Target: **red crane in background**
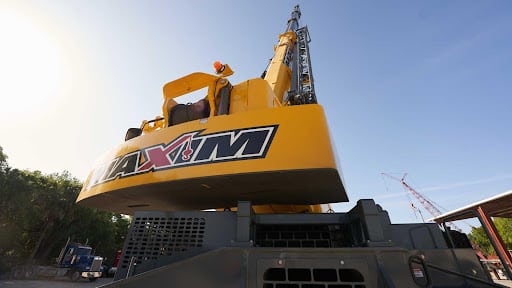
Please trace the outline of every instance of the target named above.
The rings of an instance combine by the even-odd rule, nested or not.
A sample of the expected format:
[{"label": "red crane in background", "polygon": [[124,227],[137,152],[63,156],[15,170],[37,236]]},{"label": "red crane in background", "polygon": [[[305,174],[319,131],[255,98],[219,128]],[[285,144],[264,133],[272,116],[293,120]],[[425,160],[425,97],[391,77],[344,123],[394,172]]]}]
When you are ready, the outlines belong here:
[{"label": "red crane in background", "polygon": [[[406,172],[401,179],[386,173],[381,173],[381,174],[399,182],[403,185],[405,189],[415,197],[430,214],[434,217],[441,215],[442,213],[432,202],[405,182],[405,178],[408,174]],[[445,223],[453,229],[457,231],[461,232],[463,231],[454,224],[454,223],[450,222]],[[413,209],[415,208],[411,202]],[[421,211],[420,214],[421,216]]]}]

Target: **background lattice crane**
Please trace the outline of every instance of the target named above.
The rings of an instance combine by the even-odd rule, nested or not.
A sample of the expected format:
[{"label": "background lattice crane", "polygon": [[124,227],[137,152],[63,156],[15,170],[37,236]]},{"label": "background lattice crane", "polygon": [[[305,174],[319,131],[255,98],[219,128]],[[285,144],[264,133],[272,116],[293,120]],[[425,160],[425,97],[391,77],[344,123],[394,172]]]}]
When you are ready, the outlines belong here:
[{"label": "background lattice crane", "polygon": [[[397,181],[401,183],[406,190],[415,197],[426,210],[435,218],[443,213],[437,208],[435,204],[413,188],[405,182],[405,177],[408,175],[405,172],[402,178],[398,178],[392,175],[385,173],[380,174]],[[452,229],[461,232],[463,231],[452,222],[445,223]]]}]

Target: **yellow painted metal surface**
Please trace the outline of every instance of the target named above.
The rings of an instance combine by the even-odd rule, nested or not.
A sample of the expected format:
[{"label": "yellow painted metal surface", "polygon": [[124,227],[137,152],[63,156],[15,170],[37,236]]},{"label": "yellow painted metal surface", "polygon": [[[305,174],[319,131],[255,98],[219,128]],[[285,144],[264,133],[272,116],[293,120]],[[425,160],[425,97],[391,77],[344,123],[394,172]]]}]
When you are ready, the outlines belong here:
[{"label": "yellow painted metal surface", "polygon": [[268,68],[264,79],[268,82],[270,86],[277,98],[282,104],[285,93],[289,90],[291,82],[291,72],[289,68],[283,63],[285,59],[286,54],[288,50],[292,50],[294,45],[296,42],[296,35],[293,31],[289,31],[279,35],[279,43],[275,46],[274,51],[274,55]]},{"label": "yellow painted metal surface", "polygon": [[276,103],[276,99],[272,91],[266,81],[259,78],[254,79],[251,79],[234,86],[231,93],[230,115],[236,114],[241,112],[252,111],[262,109],[266,109],[281,106]]},{"label": "yellow painted metal surface", "polygon": [[[173,181],[188,179],[228,175],[233,174],[245,174],[275,171],[278,175],[281,171],[296,170],[311,170],[325,168],[337,170],[334,153],[332,148],[323,110],[319,105],[302,105],[252,111],[230,115],[211,117],[207,119],[193,121],[162,129],[128,141],[120,145],[104,156],[84,184],[84,188],[78,198],[78,202],[88,198],[97,196],[103,193],[154,183],[167,183],[171,186]],[[195,131],[200,131],[198,135],[211,135],[228,131],[257,128],[260,127],[270,127],[275,134],[268,144],[268,150],[264,156],[253,159],[243,157],[228,159],[224,161],[204,161],[181,166],[165,165],[161,167],[152,167],[152,170],[138,173],[135,169],[142,167],[147,161],[144,156],[148,148],[160,144],[164,147],[184,134]],[[122,169],[130,165],[129,161],[123,161],[123,156],[136,154],[139,158],[133,169]],[[338,191],[333,191],[330,198],[345,201],[346,197],[343,187],[338,187]],[[276,193],[290,183],[273,183]],[[247,194],[251,193],[251,182],[240,188]],[[320,197],[312,202],[325,203],[330,202]],[[172,201],[173,195],[165,195],[166,200]],[[209,191],[210,194],[215,193],[222,194],[224,191]],[[175,152],[182,152],[184,144]],[[273,199],[269,198],[267,203],[272,203]],[[244,197],[251,201],[251,197]],[[338,192],[340,197],[335,197]]]},{"label": "yellow painted metal surface", "polygon": [[207,165],[197,165],[126,178],[104,184],[112,190],[120,187],[131,186],[141,183],[149,183],[155,181],[207,176],[231,173],[244,173],[264,171],[295,169],[328,168],[336,168],[327,127],[322,109],[319,105],[308,105],[306,106],[291,106],[283,108],[258,111],[252,111],[240,114],[210,118],[206,121],[197,120],[154,132],[143,137],[138,137],[120,145],[100,161],[106,163],[117,157],[161,143],[168,143],[184,133],[206,129],[200,134],[209,134],[240,129],[277,125],[275,137],[269,147],[267,157],[255,160],[234,162],[216,163],[214,167]]},{"label": "yellow painted metal surface", "polygon": [[[300,213],[322,213],[329,212],[333,211],[329,204],[319,205],[304,205],[282,204],[269,204],[265,205],[252,205],[253,211],[257,214],[279,214]],[[233,211],[237,211],[237,207],[232,207],[228,210]],[[217,211],[224,211],[224,209],[217,209]]]},{"label": "yellow painted metal surface", "polygon": [[[85,182],[77,202],[92,207],[129,214],[137,210],[183,210],[234,207],[239,199],[252,201],[257,212],[322,212],[321,203],[348,201],[322,107],[318,104],[283,106],[280,99],[266,80],[258,78],[247,80],[232,87],[224,76],[231,73],[231,69],[226,69],[223,75],[218,76],[201,73],[194,73],[168,83],[163,87],[164,101],[162,108],[164,116],[157,116],[154,121],[142,121],[141,128],[143,134],[123,143],[101,157]],[[208,87],[206,98],[210,106],[210,117],[167,127],[171,107],[177,105],[175,98]],[[218,115],[222,87],[230,88],[228,115]]]}]

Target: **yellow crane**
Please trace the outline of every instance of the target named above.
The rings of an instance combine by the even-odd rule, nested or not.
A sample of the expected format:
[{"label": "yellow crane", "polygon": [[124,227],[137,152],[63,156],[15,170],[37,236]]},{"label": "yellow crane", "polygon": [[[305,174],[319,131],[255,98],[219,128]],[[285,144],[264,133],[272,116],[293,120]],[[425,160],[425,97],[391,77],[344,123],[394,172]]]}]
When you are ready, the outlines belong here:
[{"label": "yellow crane", "polygon": [[[371,199],[360,199],[352,210],[345,213],[307,213],[328,211],[328,203],[348,201],[323,108],[317,102],[308,45],[309,35],[307,28],[299,26],[300,10],[297,5],[293,10],[286,31],[280,35],[271,62],[263,76],[232,85],[227,78],[234,73],[228,64],[214,63],[216,75],[197,72],[165,84],[163,88],[162,115],[128,130],[124,142],[102,156],[89,175],[77,200],[79,204],[133,215],[114,282],[103,287],[261,287],[265,288],[294,287],[494,287],[464,235],[456,231],[443,231],[434,223],[391,224],[388,213]],[[192,104],[179,104],[178,98],[204,88],[207,96]]]},{"label": "yellow crane", "polygon": [[[316,101],[309,52],[309,35],[306,27],[299,28],[300,9],[297,5],[293,11],[286,31],[279,36],[279,41],[274,50],[274,55],[263,78],[254,78],[232,85],[227,78],[234,73],[228,64],[214,63],[216,75],[197,72],[165,84],[163,90],[162,116],[149,121],[144,120],[139,128],[132,128],[127,131],[126,141],[103,156],[89,175],[77,200],[80,204],[128,214],[141,209],[155,211],[224,208],[235,207],[240,199],[252,202],[257,212],[320,212],[328,210],[328,203],[348,201],[323,109]],[[175,99],[204,88],[208,91],[204,98],[193,104],[179,104]]]}]

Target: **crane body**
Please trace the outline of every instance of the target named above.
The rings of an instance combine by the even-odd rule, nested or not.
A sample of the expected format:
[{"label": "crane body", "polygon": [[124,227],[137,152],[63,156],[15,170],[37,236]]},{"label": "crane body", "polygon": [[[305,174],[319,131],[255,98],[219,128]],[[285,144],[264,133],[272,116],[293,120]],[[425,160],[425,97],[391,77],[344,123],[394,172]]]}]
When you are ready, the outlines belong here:
[{"label": "crane body", "polygon": [[[228,64],[214,63],[216,75],[196,72],[163,85],[162,115],[127,131],[125,142],[101,157],[87,179],[77,200],[79,204],[133,215],[131,226],[125,242],[114,282],[103,287],[261,287],[265,288],[300,287],[494,287],[471,247],[452,239],[468,239],[456,231],[444,232],[435,223],[392,224],[386,211],[371,199],[361,199],[349,212],[337,213],[329,210],[328,203],[349,201],[337,161],[324,112],[315,95],[308,43],[310,39],[307,28],[299,26],[300,8],[295,6],[285,32],[281,34],[268,68],[262,77],[231,84],[227,79],[233,72]],[[207,95],[194,104],[179,104],[175,99],[206,87]]]},{"label": "crane body", "polygon": [[[90,174],[77,200],[82,204],[121,213],[130,214],[141,208],[148,210],[179,210],[235,207],[239,200],[252,201],[258,211],[301,211],[322,212],[322,204],[348,201],[323,109],[316,101],[314,94],[308,44],[307,30],[300,28],[302,34],[296,35],[300,13],[298,5],[292,13],[287,30],[279,36],[279,43],[275,47],[273,57],[263,79],[255,78],[233,85],[226,78],[234,73],[229,66],[216,63],[216,75],[197,72],[167,83],[163,88],[164,101],[162,107],[162,115],[150,121],[144,120],[139,128],[132,128],[128,130],[125,142],[104,155]],[[204,88],[208,89],[206,97],[192,105],[178,104],[175,99]],[[116,198],[116,203],[106,200]]]}]

